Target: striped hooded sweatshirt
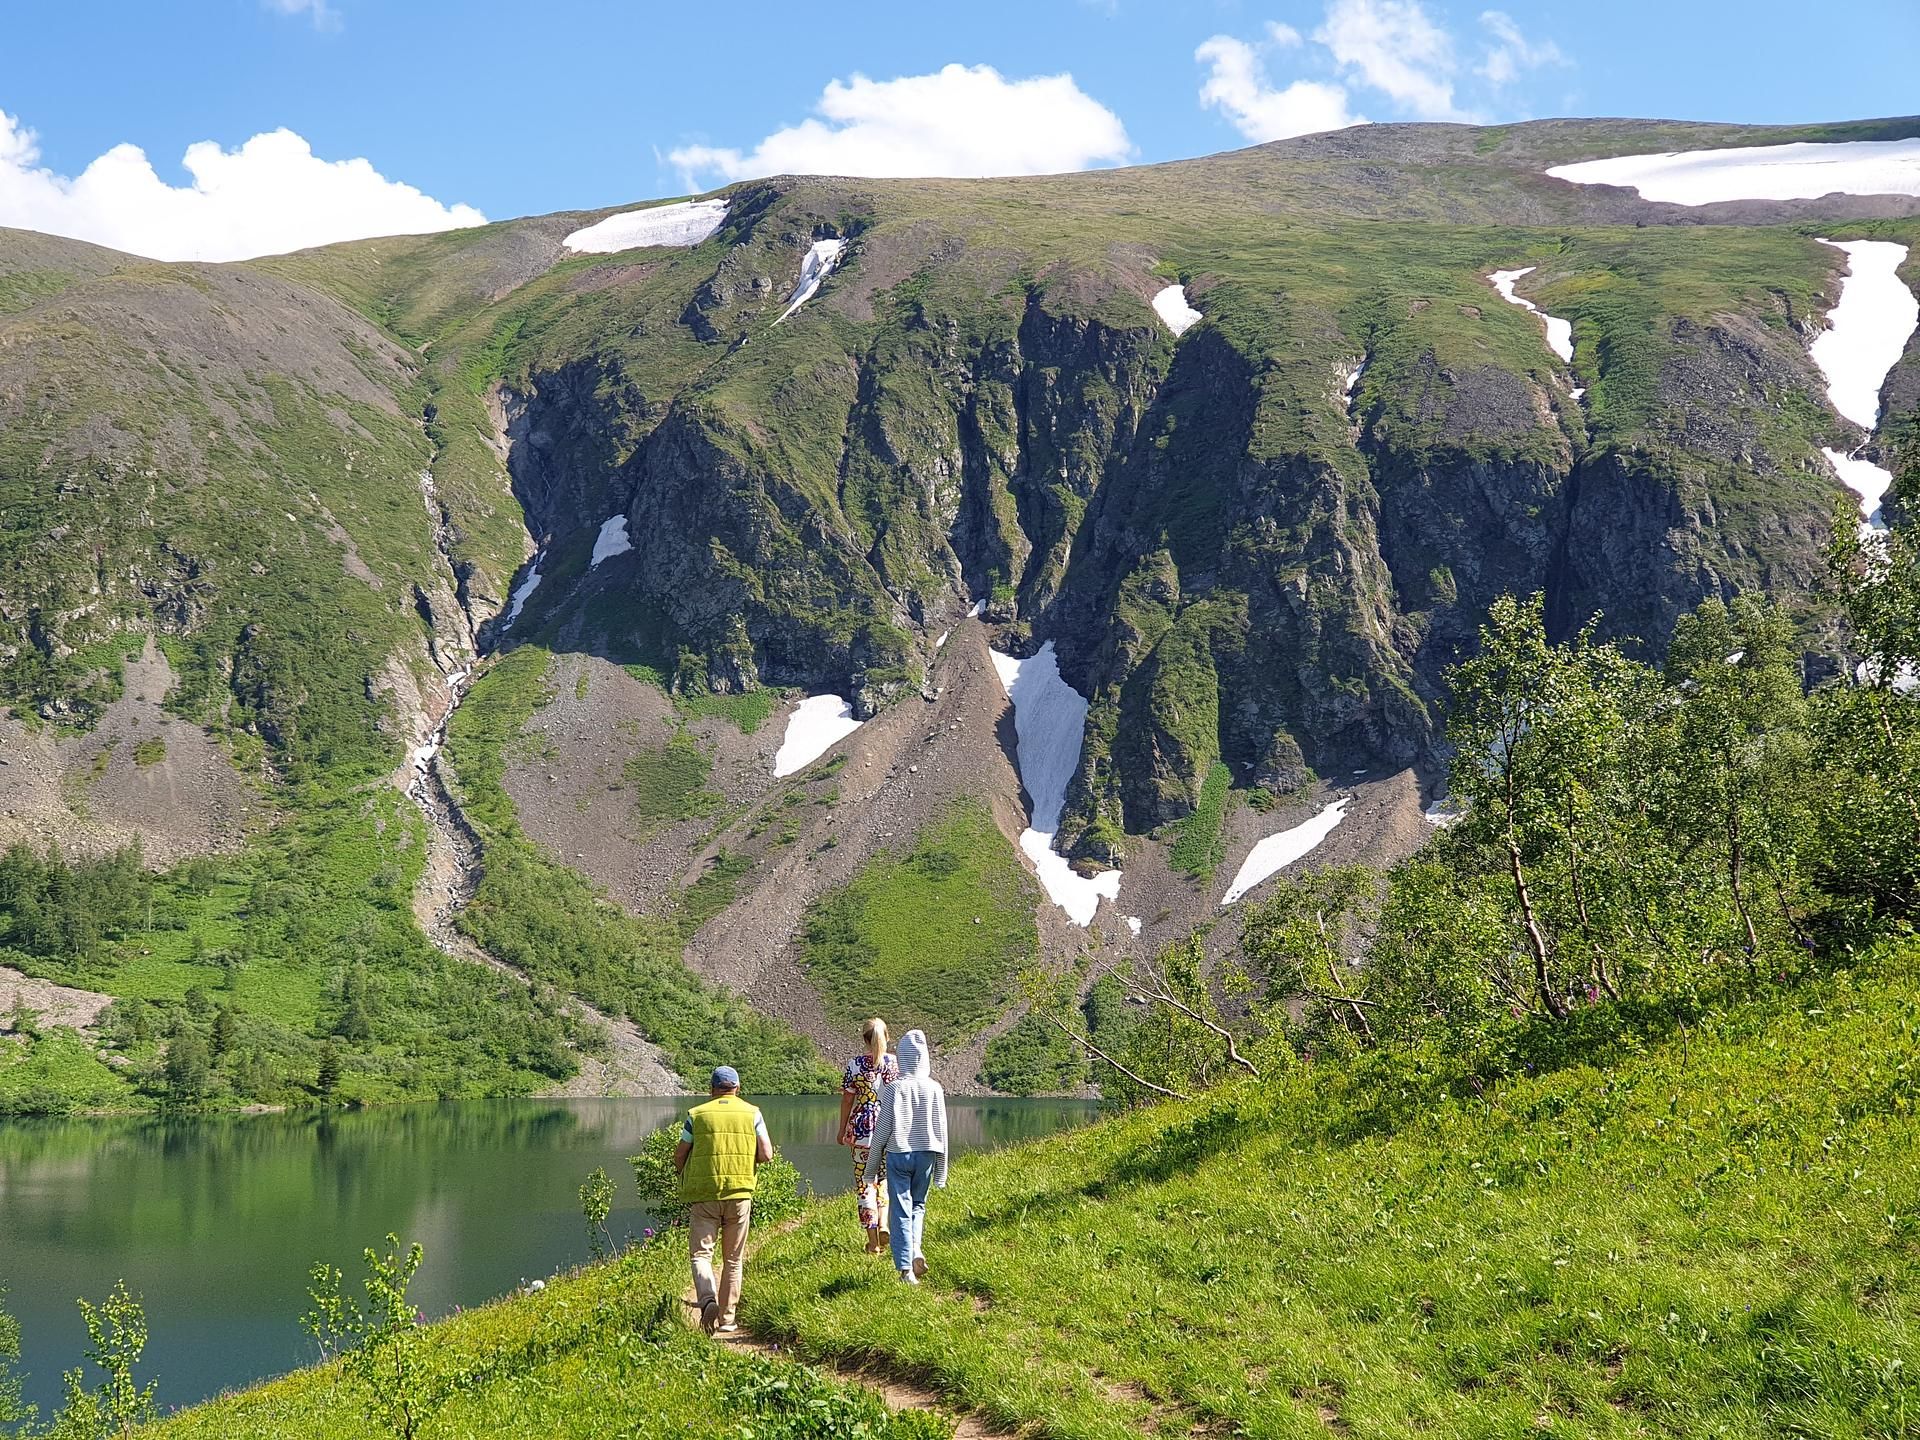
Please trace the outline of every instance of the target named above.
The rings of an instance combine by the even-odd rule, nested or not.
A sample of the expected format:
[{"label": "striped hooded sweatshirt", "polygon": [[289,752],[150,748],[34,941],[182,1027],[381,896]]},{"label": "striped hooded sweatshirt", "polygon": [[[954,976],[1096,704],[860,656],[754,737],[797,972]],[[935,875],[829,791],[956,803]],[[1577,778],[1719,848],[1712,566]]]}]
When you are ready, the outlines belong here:
[{"label": "striped hooded sweatshirt", "polygon": [[879,1097],[879,1113],[871,1142],[871,1154],[877,1162],[884,1153],[930,1152],[936,1156],[933,1184],[944,1189],[947,1181],[948,1145],[945,1093],[942,1085],[931,1076],[928,1045],[922,1031],[914,1028],[901,1037],[898,1047],[900,1078],[882,1087]]}]

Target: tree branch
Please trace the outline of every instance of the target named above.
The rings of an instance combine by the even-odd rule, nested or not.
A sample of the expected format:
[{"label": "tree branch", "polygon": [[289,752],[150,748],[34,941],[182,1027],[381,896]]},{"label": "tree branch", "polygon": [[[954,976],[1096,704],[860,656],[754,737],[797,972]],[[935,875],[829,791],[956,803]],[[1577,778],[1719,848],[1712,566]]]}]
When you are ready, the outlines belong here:
[{"label": "tree branch", "polygon": [[1173,1099],[1191,1099],[1187,1094],[1157,1084],[1146,1079],[1113,1058],[1092,1042],[1090,1038],[1082,1035],[1052,1015],[1041,1012],[1044,1020],[1083,1048],[1090,1054],[1145,1089]]},{"label": "tree branch", "polygon": [[1121,982],[1141,998],[1160,1004],[1175,1011],[1207,1029],[1222,1039],[1230,1062],[1244,1069],[1255,1079],[1259,1078],[1259,1070],[1238,1051],[1235,1038],[1229,1030],[1197,1012],[1178,998],[1157,974],[1152,975],[1153,982],[1152,988],[1140,983],[1137,972]]}]

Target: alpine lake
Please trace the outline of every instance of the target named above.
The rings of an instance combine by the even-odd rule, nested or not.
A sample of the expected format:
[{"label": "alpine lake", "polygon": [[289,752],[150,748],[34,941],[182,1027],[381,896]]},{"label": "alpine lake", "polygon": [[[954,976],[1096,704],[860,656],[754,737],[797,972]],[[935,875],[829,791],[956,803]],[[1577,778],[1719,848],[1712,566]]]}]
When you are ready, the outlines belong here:
[{"label": "alpine lake", "polygon": [[[340,1112],[217,1116],[174,1120],[140,1117],[0,1122],[0,1304],[21,1322],[26,1396],[47,1417],[59,1402],[61,1371],[81,1364],[86,1339],[75,1299],[102,1300],[120,1278],[144,1304],[152,1335],[137,1374],[158,1379],[162,1411],[310,1363],[318,1353],[300,1327],[309,1269],[322,1259],[340,1267],[357,1293],[361,1251],[392,1234],[424,1246],[425,1260],[410,1292],[429,1319],[482,1303],[590,1257],[577,1190],[597,1166],[619,1186],[609,1227],[617,1244],[655,1223],[638,1204],[627,1158],[695,1101],[684,1096],[622,1099],[469,1101]],[[851,1153],[836,1144],[837,1096],[750,1097],[763,1109],[774,1144],[824,1196],[851,1190]],[[1089,1101],[949,1098],[950,1135],[955,1154],[997,1148],[1087,1122],[1099,1109]],[[848,1244],[859,1243],[849,1201]]]}]

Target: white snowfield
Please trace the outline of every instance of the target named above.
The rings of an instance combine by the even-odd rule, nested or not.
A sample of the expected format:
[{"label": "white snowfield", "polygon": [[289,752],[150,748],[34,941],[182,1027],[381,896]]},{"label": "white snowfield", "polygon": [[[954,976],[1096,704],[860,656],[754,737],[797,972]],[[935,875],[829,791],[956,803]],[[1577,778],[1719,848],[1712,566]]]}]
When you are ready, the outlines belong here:
[{"label": "white snowfield", "polygon": [[1100,900],[1116,901],[1122,876],[1119,870],[1107,870],[1091,878],[1079,875],[1053,847],[1068,785],[1078,766],[1089,703],[1060,676],[1053,645],[1049,640],[1032,658],[1020,660],[992,650],[994,667],[1015,709],[1017,767],[1033,808],[1020,842],[1049,898],[1065,912],[1072,923],[1084,927],[1092,922]]},{"label": "white snowfield", "polygon": [[1744,199],[1776,200],[1815,199],[1831,194],[1920,196],[1920,138],[1890,141],[1800,142],[1782,145],[1643,154],[1580,162],[1547,169],[1548,176],[1580,184],[1620,186],[1635,189],[1644,200],[1692,206]]},{"label": "white snowfield", "polygon": [[623,513],[614,516],[605,521],[597,534],[590,561],[590,568],[597,568],[603,561],[632,550],[628,529],[628,517]]},{"label": "white snowfield", "polygon": [[1155,294],[1151,302],[1154,311],[1177,338],[1205,317],[1188,303],[1183,285],[1175,284],[1166,287]]},{"label": "white snowfield", "polygon": [[[1870,432],[1878,425],[1881,387],[1920,322],[1920,303],[1896,273],[1908,256],[1908,246],[1886,241],[1822,242],[1846,254],[1849,273],[1843,278],[1840,299],[1828,315],[1828,328],[1812,342],[1811,355],[1827,381],[1829,401],[1841,415]],[[1873,462],[1828,448],[1822,451],[1842,482],[1859,497],[1863,534],[1884,528],[1882,508],[1892,476]]]},{"label": "white snowfield", "polygon": [[650,246],[687,247],[698,245],[711,236],[724,223],[729,201],[719,199],[663,205],[616,214],[564,237],[563,248],[578,253],[608,254]]},{"label": "white snowfield", "polygon": [[1278,872],[1311,852],[1341,823],[1351,797],[1341,797],[1325,806],[1313,817],[1291,828],[1257,842],[1240,868],[1221,902],[1222,907],[1232,904]]},{"label": "white snowfield", "polygon": [[847,243],[844,239],[833,238],[816,241],[803,259],[799,280],[782,315],[773,323],[777,325],[789,317],[817,292],[826,277],[837,264]]},{"label": "white snowfield", "polygon": [[774,759],[773,774],[778,778],[797,772],[813,762],[840,740],[860,728],[862,722],[853,718],[850,703],[838,695],[824,694],[803,698],[791,713],[783,741]]},{"label": "white snowfield", "polygon": [[1502,298],[1541,317],[1545,324],[1547,342],[1551,350],[1564,362],[1571,363],[1573,356],[1572,326],[1570,321],[1545,314],[1532,302],[1516,294],[1514,288],[1517,281],[1534,272],[1537,267],[1531,266],[1523,269],[1493,272],[1487,277]]},{"label": "white snowfield", "polygon": [[539,569],[542,557],[536,555],[527,575],[519,586],[512,592],[509,610],[501,628],[510,628],[520,616],[527,601],[538,587],[542,579]]},{"label": "white snowfield", "polygon": [[1829,383],[1829,396],[1836,410],[1865,429],[1872,430],[1879,420],[1879,390],[1920,320],[1920,305],[1896,273],[1909,255],[1906,245],[1885,241],[1820,242],[1845,253],[1849,270],[1842,282],[1840,300],[1828,314],[1828,329],[1813,341],[1812,356]]}]

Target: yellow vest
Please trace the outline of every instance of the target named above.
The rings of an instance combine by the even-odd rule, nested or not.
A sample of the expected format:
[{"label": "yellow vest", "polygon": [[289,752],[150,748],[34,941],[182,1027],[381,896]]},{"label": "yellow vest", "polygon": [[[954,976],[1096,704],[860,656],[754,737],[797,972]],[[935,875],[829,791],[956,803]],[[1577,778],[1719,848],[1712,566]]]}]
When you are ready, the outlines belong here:
[{"label": "yellow vest", "polygon": [[719,1097],[690,1110],[693,1142],[681,1180],[681,1199],[690,1203],[749,1198],[755,1190],[756,1123],[759,1111],[735,1095]]}]

